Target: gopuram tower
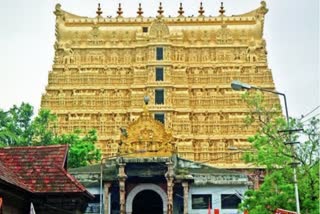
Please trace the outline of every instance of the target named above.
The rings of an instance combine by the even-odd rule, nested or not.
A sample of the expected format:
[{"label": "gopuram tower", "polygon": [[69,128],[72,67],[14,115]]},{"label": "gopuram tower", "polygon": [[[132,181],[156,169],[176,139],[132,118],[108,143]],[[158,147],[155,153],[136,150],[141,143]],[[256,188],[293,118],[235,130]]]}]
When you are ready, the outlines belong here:
[{"label": "gopuram tower", "polygon": [[[172,135],[180,157],[227,168],[242,168],[247,166],[241,161],[241,151],[249,149],[247,138],[257,131],[257,126],[245,126],[244,119],[249,111],[241,97],[241,93],[233,91],[230,86],[231,80],[239,80],[268,89],[275,89],[271,71],[268,67],[267,60],[266,44],[263,36],[264,18],[267,11],[266,4],[263,0],[259,8],[244,14],[227,16],[222,4],[218,16],[206,16],[201,3],[198,16],[186,17],[181,4],[176,17],[166,17],[161,2],[159,7],[157,16],[152,18],[143,16],[143,10],[140,4],[136,17],[123,17],[120,4],[117,17],[104,17],[99,4],[96,17],[91,18],[75,15],[61,9],[61,5],[56,5],[56,35],[54,64],[49,74],[48,83],[40,107],[49,109],[58,116],[58,125],[59,133],[64,133],[79,129],[85,131],[96,129],[99,137],[98,146],[105,157],[117,154],[120,138],[120,132],[132,121],[136,120],[143,113],[143,100],[146,95],[150,97],[148,108],[153,117],[162,122],[164,126]],[[267,94],[266,102],[279,103],[278,98]],[[237,147],[239,151],[231,151],[229,147]]]}]

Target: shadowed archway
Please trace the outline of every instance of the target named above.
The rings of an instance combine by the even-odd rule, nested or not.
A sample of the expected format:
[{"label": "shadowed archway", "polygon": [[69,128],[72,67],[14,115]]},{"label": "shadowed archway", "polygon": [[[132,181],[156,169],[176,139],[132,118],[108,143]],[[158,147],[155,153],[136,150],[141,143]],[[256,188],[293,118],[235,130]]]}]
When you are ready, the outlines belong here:
[{"label": "shadowed archway", "polygon": [[159,194],[152,190],[145,190],[138,193],[133,200],[133,206],[132,204],[133,211],[132,209],[132,214],[163,214],[163,204],[162,199]]},{"label": "shadowed archway", "polygon": [[[159,213],[167,213],[167,201],[168,199],[165,191],[159,186],[155,184],[149,183],[143,183],[145,184],[140,184],[133,188],[130,192],[127,197],[126,204],[126,214],[132,214],[133,210],[133,202],[137,195],[141,192],[148,191],[146,190],[152,191],[160,197],[162,206],[162,212]],[[155,213],[153,212],[151,212],[151,214]],[[143,197],[143,196],[144,195],[140,196]],[[157,198],[157,196],[154,197]]]}]

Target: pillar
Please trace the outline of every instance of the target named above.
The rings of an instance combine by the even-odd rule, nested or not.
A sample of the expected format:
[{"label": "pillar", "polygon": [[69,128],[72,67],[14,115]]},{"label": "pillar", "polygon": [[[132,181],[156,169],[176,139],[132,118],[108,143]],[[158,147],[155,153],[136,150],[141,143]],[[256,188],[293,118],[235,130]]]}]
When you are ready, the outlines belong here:
[{"label": "pillar", "polygon": [[125,197],[126,194],[125,189],[125,182],[127,177],[125,173],[125,165],[124,163],[120,163],[119,166],[119,172],[118,176],[119,182],[119,186],[120,204],[120,214],[124,214],[126,213],[125,208],[125,202],[126,204]]},{"label": "pillar", "polygon": [[187,214],[188,212],[188,199],[189,183],[187,182],[182,182],[183,190],[183,198],[184,200],[183,203],[184,201],[183,208],[184,206],[183,210],[183,214]]},{"label": "pillar", "polygon": [[104,183],[104,214],[109,214],[109,188],[111,187],[111,183]]},{"label": "pillar", "polygon": [[261,174],[260,170],[255,170],[254,173],[254,179],[253,184],[254,182],[254,188],[255,190],[259,189],[260,185],[260,180]]},{"label": "pillar", "polygon": [[173,164],[171,161],[167,163],[168,170],[165,176],[167,181],[167,196],[168,200],[167,205],[167,214],[173,214],[173,193],[174,177]]}]

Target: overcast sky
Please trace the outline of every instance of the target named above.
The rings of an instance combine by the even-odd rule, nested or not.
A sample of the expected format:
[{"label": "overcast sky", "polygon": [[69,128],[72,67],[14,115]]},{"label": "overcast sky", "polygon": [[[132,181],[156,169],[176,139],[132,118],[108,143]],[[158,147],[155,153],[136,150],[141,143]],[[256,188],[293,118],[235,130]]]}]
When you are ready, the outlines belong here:
[{"label": "overcast sky", "polygon": [[[48,79],[48,73],[51,69],[53,64],[55,17],[53,12],[57,3],[62,4],[62,9],[78,15],[89,16],[95,16],[97,5],[100,1],[105,16],[110,15],[115,16],[118,4],[122,2],[123,16],[135,16],[139,2],[141,2],[145,16],[155,16],[160,0],[154,0],[71,0],[7,0],[1,2],[0,15],[0,109],[7,109],[16,103],[18,105],[22,102],[28,102],[34,106],[37,112],[40,105],[41,96],[45,91]],[[273,77],[278,91],[286,94],[288,102],[289,115],[298,117],[309,112],[320,104],[319,86],[320,82],[319,57],[319,0],[267,0],[268,11],[265,21],[264,36],[267,42],[269,68],[272,69]],[[200,0],[162,0],[165,15],[176,16],[180,1],[182,1],[186,16],[198,14]],[[234,15],[244,13],[257,8],[260,4],[260,0],[224,0],[226,15]],[[214,0],[202,0],[206,15],[218,16],[220,1]],[[313,114],[320,112],[320,107]]]}]

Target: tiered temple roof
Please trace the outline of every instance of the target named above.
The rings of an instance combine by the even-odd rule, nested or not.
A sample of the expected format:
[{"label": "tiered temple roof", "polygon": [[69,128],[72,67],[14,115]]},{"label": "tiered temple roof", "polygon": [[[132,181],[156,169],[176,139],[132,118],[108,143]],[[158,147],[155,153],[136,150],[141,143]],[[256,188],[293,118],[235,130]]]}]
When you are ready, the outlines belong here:
[{"label": "tiered temple roof", "polygon": [[[58,117],[58,133],[70,132],[76,129],[87,131],[93,128],[98,131],[99,141],[97,145],[101,148],[104,156],[109,157],[116,155],[119,149],[121,128],[127,128],[129,123],[137,119],[143,113],[142,102],[144,96],[150,96],[149,110],[154,117],[164,121],[165,129],[171,132],[180,157],[228,168],[244,168],[249,167],[240,160],[242,152],[250,148],[247,138],[255,133],[258,128],[257,124],[247,127],[243,122],[249,110],[245,103],[241,98],[241,93],[232,91],[230,84],[235,79],[267,89],[275,89],[271,71],[268,67],[266,45],[263,35],[264,18],[268,10],[264,0],[257,9],[244,14],[227,16],[222,4],[218,16],[207,16],[204,8],[199,8],[199,17],[184,16],[182,4],[176,17],[165,17],[164,6],[159,6],[157,17],[144,17],[141,4],[135,17],[125,17],[120,4],[117,17],[105,17],[100,6],[95,17],[83,17],[64,11],[58,3],[56,7],[56,35],[54,64],[49,76],[48,85],[42,99],[42,107],[51,109]],[[266,95],[265,101],[270,104],[279,104],[279,99],[271,94]],[[230,151],[228,147],[237,147],[239,151]]]}]

